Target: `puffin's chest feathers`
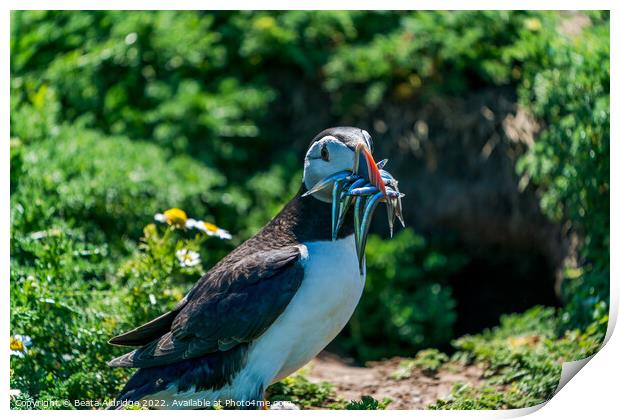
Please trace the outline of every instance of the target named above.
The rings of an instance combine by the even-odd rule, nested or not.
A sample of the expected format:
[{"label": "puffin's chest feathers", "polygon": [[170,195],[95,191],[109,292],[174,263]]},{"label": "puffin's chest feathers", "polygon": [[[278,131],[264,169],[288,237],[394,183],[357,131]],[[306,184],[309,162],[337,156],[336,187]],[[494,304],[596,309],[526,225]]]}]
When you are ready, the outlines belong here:
[{"label": "puffin's chest feathers", "polygon": [[297,294],[302,302],[307,305],[307,312],[312,314],[315,320],[317,316],[327,319],[337,315],[344,311],[353,310],[359,301],[364,285],[365,275],[361,274],[357,266],[358,262],[353,234],[335,241],[318,241],[304,244],[308,250],[308,258],[303,261],[305,275],[301,286]]}]

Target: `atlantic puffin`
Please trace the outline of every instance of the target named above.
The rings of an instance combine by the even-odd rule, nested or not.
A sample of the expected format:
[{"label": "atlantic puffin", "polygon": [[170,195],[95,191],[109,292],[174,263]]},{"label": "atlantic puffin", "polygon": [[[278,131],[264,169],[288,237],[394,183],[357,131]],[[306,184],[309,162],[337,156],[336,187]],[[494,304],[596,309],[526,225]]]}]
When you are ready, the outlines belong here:
[{"label": "atlantic puffin", "polygon": [[312,187],[331,174],[350,169],[356,164],[356,150],[362,149],[369,181],[378,188],[386,188],[372,174],[379,170],[372,157],[372,137],[363,129],[351,127],[337,127],[324,130],[314,137],[305,155],[303,177],[299,191],[269,223],[219,262],[196,283],[174,309],[145,324],[111,339],[109,344],[140,347],[109,362],[110,367],[140,368],[126,384],[116,399],[117,403],[149,401],[153,409],[200,408],[223,401],[236,401],[241,408],[253,408],[263,402],[264,392],[269,385],[291,374],[306,364],[334,339],[351,317],[364,289],[366,271],[358,259],[354,235],[353,216],[346,216],[336,236],[332,238],[332,195],[327,191],[307,194]]}]

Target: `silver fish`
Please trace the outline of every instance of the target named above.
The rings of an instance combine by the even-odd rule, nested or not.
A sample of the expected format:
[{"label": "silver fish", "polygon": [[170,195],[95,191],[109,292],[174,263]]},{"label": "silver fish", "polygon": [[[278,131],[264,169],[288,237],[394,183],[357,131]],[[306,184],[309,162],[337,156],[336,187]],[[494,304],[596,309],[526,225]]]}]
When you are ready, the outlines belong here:
[{"label": "silver fish", "polygon": [[307,197],[305,196],[311,195],[329,186],[333,182],[339,180],[345,179],[351,175],[351,171],[344,170],[329,176],[318,182],[309,190],[302,195],[302,197]]},{"label": "silver fish", "polygon": [[402,226],[405,226],[402,214],[402,203],[401,198],[406,196],[398,190],[398,181],[388,172],[382,169],[380,173],[387,187],[391,190],[386,201],[390,204],[386,206],[388,221],[391,235],[392,235],[394,220],[398,218]]},{"label": "silver fish", "polygon": [[345,187],[347,183],[347,178],[335,180],[332,191],[332,240],[336,239],[339,228],[338,227],[338,221],[342,212],[343,202],[340,198],[341,194]]},{"label": "silver fish", "polygon": [[362,196],[354,197],[355,201],[354,214],[354,234],[356,250],[358,258],[360,269],[360,275],[362,272],[362,267],[363,261],[359,253],[361,240],[361,227],[364,209],[364,206],[366,202],[366,197]]},{"label": "silver fish", "polygon": [[381,190],[369,183],[359,188],[350,189],[347,194],[353,196],[366,195],[371,195]]},{"label": "silver fish", "polygon": [[343,224],[345,219],[346,214],[348,210],[353,202],[353,198],[349,194],[350,191],[366,183],[366,179],[360,178],[356,180],[345,186],[345,188],[340,192],[339,199],[341,202],[340,210],[338,214],[338,219],[336,225],[336,237]]},{"label": "silver fish", "polygon": [[359,240],[356,241],[357,247],[357,251],[360,273],[362,273],[366,243],[372,217],[375,210],[379,203],[384,197],[383,192],[379,192],[367,199],[367,200],[364,206],[364,211],[360,226],[359,227]]}]

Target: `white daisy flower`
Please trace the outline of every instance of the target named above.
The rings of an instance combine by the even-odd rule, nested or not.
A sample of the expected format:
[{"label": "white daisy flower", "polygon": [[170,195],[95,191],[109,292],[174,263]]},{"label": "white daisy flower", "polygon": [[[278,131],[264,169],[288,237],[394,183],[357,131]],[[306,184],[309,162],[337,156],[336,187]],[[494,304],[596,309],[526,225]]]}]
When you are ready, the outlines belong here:
[{"label": "white daisy flower", "polygon": [[231,234],[227,231],[218,227],[214,224],[207,222],[190,219],[192,222],[192,227],[202,231],[209,236],[214,236],[220,239],[229,240],[232,238]]},{"label": "white daisy flower", "polygon": [[192,218],[188,218],[184,226],[188,229],[200,229],[199,226],[202,222],[194,219]]},{"label": "white daisy flower", "polygon": [[185,249],[181,249],[176,252],[176,256],[180,263],[181,267],[192,267],[198,265],[200,262],[200,256],[197,252]]}]

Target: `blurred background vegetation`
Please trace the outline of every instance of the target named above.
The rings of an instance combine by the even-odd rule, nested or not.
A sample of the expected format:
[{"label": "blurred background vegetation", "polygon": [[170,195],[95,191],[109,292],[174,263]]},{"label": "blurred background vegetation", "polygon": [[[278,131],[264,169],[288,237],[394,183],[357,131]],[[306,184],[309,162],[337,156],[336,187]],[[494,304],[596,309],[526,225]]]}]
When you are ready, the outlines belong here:
[{"label": "blurred background vegetation", "polygon": [[[550,339],[563,337],[569,343],[540,362],[557,376],[557,361],[589,355],[606,332],[609,286],[609,13],[605,12],[157,12],[60,12],[34,11],[11,13],[11,327],[12,340],[11,387],[22,391],[20,399],[112,398],[129,372],[107,368],[104,363],[121,350],[105,344],[110,337],[172,307],[199,275],[266,223],[300,187],[303,151],[314,134],[331,125],[354,125],[367,129],[375,139],[377,158],[390,158],[389,170],[401,180],[408,228],[386,241],[385,221],[378,217],[368,247],[368,288],[352,320],[330,349],[359,363],[398,355],[411,356],[421,349],[435,347],[464,359],[499,358],[502,336],[522,333],[522,324]],[[154,215],[170,207],[181,207],[192,217],[216,223],[233,234],[231,242],[152,225]],[[502,314],[522,312],[539,304],[549,307],[537,326],[535,312],[485,335],[456,338],[498,325]],[[182,268],[173,253],[184,247],[200,252],[200,265]],[[536,395],[542,400],[554,390],[550,384]]]}]

